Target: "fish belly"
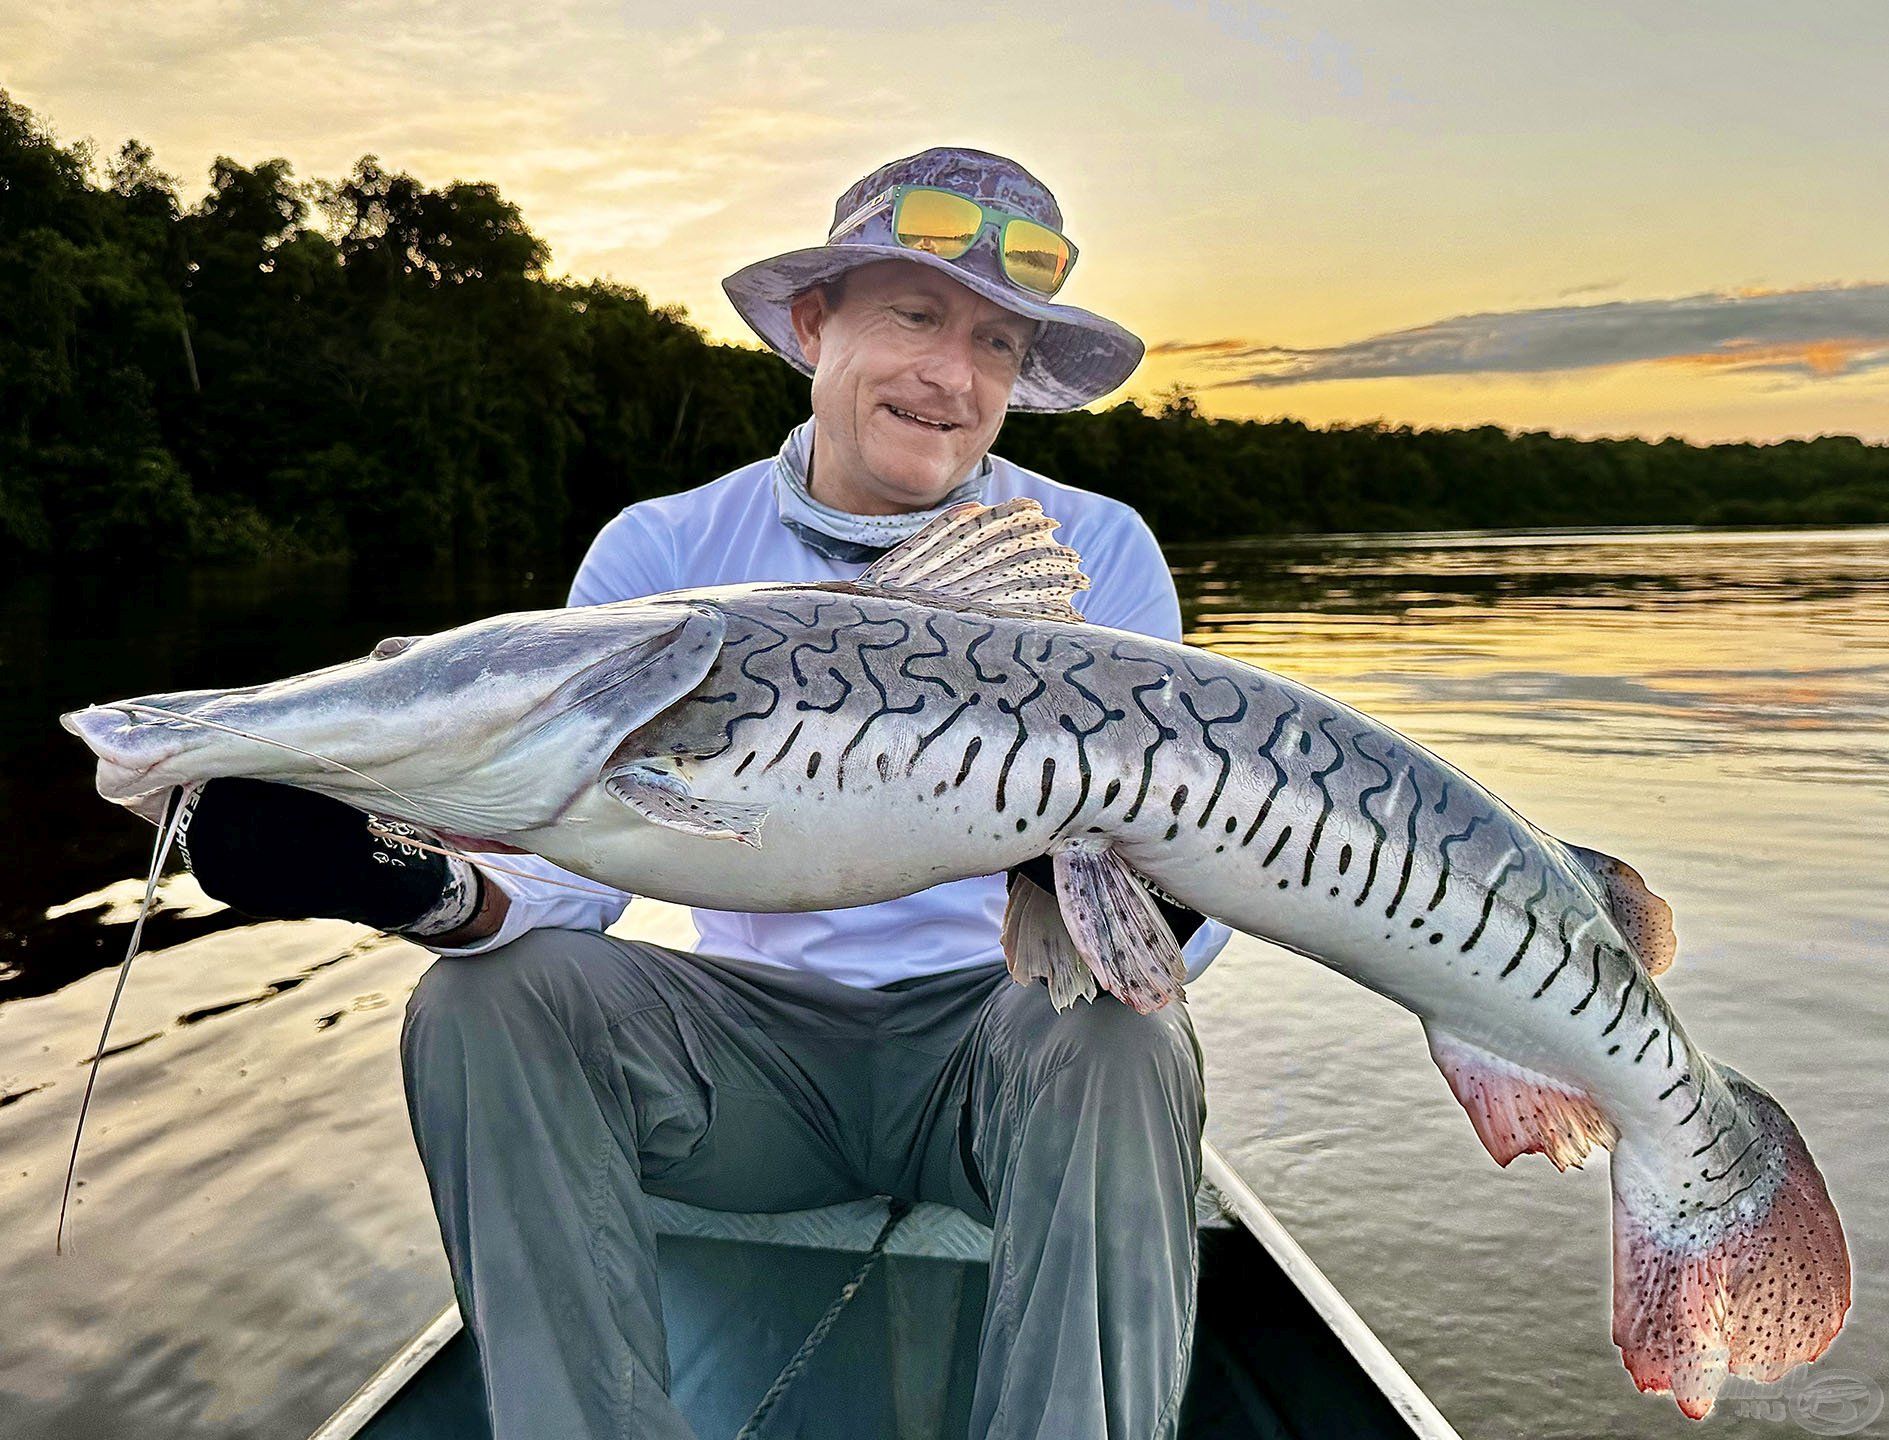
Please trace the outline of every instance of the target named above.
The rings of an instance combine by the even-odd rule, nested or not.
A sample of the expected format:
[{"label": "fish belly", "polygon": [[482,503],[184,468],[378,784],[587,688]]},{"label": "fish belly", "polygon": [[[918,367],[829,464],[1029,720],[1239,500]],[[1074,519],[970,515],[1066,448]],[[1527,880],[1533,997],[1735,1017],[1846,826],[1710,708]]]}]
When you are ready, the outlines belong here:
[{"label": "fish belly", "polygon": [[[921,731],[890,725],[869,744],[845,748],[857,726],[803,727],[790,745],[777,734],[758,747],[737,746],[677,768],[697,795],[766,807],[754,846],[696,836],[645,821],[598,788],[589,790],[557,824],[514,841],[580,873],[652,898],[717,909],[783,911],[843,908],[891,899],[954,880],[1003,871],[1048,849],[1063,813],[1039,804],[1044,755],[1038,746],[1009,759],[974,726],[965,725],[961,740],[912,755]],[[998,773],[1018,773],[1021,765],[1033,767],[1029,803],[996,802]]]}]

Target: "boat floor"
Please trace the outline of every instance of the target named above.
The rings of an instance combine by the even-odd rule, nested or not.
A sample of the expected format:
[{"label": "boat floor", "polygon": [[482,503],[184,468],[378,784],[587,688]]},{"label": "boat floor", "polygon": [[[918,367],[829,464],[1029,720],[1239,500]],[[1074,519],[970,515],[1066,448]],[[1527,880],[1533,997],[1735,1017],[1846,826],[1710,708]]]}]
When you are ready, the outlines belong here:
[{"label": "boat floor", "polygon": [[[1452,1429],[1252,1192],[1212,1152],[1201,1204],[1199,1305],[1193,1362],[1178,1432],[1186,1440],[1373,1440],[1373,1436],[1457,1440]],[[657,1202],[663,1306],[670,1337],[670,1392],[702,1440],[733,1437],[869,1247],[885,1217],[884,1202],[861,1201],[788,1216],[734,1215]],[[956,1440],[967,1432],[986,1284],[989,1230],[946,1206],[917,1206],[763,1432],[767,1440]],[[489,1435],[475,1350],[450,1309],[315,1435],[314,1440],[482,1440]]]}]

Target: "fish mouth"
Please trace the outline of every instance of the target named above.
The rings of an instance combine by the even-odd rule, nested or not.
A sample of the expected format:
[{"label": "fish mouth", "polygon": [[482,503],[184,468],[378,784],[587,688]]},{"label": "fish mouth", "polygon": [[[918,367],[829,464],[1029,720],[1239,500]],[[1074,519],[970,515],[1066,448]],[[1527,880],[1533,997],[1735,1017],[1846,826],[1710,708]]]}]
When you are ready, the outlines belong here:
[{"label": "fish mouth", "polygon": [[98,759],[97,788],[102,797],[123,802],[165,787],[166,782],[153,776],[155,771],[189,747],[185,737],[189,727],[177,722],[152,721],[117,705],[99,705],[61,714],[60,726],[81,739]]}]

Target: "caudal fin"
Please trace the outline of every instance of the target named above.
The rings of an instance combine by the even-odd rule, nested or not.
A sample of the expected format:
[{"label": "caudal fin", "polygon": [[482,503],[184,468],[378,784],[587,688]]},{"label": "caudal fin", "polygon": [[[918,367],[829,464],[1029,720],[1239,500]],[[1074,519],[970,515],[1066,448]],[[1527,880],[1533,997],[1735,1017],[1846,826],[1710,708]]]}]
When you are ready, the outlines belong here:
[{"label": "caudal fin", "polygon": [[1729,1067],[1716,1067],[1755,1137],[1737,1173],[1756,1177],[1740,1190],[1716,1199],[1720,1185],[1659,1178],[1622,1144],[1614,1156],[1614,1339],[1640,1390],[1671,1394],[1686,1416],[1704,1418],[1729,1373],[1768,1383],[1821,1355],[1839,1331],[1851,1299],[1850,1264],[1841,1225],[1821,1175],[1791,1119],[1765,1091]]},{"label": "caudal fin", "polygon": [[1543,1153],[1560,1169],[1579,1165],[1594,1146],[1611,1147],[1614,1206],[1614,1339],[1640,1390],[1669,1394],[1692,1419],[1705,1416],[1729,1373],[1770,1382],[1820,1355],[1839,1331],[1850,1300],[1850,1265],[1841,1226],[1824,1182],[1797,1129],[1774,1099],[1739,1073],[1698,1056],[1698,1066],[1724,1082],[1731,1106],[1715,1125],[1734,1138],[1735,1156],[1695,1155],[1677,1172],[1668,1156],[1622,1136],[1596,1097],[1573,1085],[1527,1069],[1426,1022],[1432,1055],[1491,1155],[1504,1166],[1523,1153]]}]

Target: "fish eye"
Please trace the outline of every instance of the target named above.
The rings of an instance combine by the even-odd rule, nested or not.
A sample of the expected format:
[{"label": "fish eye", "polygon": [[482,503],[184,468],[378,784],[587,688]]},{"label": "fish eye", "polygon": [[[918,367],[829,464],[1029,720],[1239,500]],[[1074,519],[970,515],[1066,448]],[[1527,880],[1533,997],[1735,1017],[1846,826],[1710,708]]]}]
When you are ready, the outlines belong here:
[{"label": "fish eye", "polygon": [[402,636],[383,639],[373,647],[368,658],[372,660],[384,660],[399,655],[412,646],[420,636]]}]

